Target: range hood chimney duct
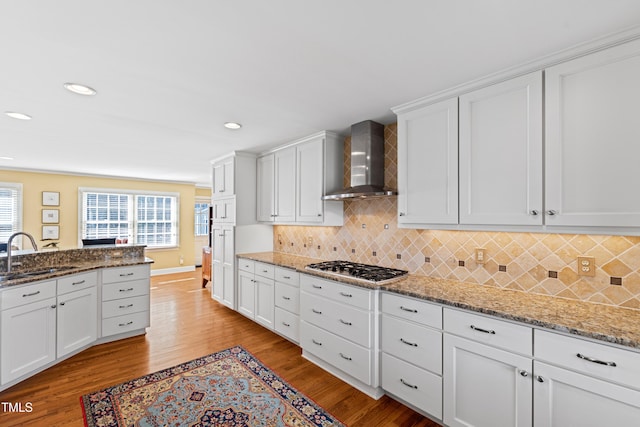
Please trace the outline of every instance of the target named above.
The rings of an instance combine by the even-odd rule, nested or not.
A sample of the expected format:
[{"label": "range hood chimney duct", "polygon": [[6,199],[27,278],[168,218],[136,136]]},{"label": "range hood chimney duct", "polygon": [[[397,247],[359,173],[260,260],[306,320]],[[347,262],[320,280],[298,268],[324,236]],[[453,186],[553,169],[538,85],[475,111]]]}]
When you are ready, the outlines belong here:
[{"label": "range hood chimney duct", "polygon": [[397,192],[384,187],[384,125],[370,120],[351,125],[351,176],[350,181],[351,187],[329,193],[323,196],[323,200],[339,200],[394,196]]}]

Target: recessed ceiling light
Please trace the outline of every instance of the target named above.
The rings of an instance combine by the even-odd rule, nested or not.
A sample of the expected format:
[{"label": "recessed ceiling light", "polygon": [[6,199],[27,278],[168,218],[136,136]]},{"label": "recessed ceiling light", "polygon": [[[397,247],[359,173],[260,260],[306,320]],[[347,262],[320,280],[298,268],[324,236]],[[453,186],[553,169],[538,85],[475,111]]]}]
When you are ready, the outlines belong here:
[{"label": "recessed ceiling light", "polygon": [[239,123],[233,122],[227,122],[223,124],[226,128],[234,130],[240,129],[243,126]]},{"label": "recessed ceiling light", "polygon": [[14,160],[14,158],[12,157],[4,156],[0,156],[0,160]]},{"label": "recessed ceiling light", "polygon": [[66,82],[63,86],[68,90],[77,94],[88,96],[92,96],[96,94],[98,92],[92,88],[88,86],[76,83],[72,83]]},{"label": "recessed ceiling light", "polygon": [[15,119],[24,120],[31,120],[32,118],[31,116],[23,113],[8,111],[6,111],[5,114],[10,117]]}]

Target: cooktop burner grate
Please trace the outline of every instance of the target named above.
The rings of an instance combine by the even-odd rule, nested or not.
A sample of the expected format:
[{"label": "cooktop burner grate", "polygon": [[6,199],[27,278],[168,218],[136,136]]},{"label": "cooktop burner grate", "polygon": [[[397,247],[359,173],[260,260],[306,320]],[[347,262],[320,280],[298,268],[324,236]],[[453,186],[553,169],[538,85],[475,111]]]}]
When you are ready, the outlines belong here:
[{"label": "cooktop burner grate", "polygon": [[348,277],[355,279],[378,284],[386,283],[401,279],[409,271],[371,265],[351,262],[347,261],[338,260],[336,261],[328,261],[319,263],[309,264],[305,269],[318,271],[337,276]]}]

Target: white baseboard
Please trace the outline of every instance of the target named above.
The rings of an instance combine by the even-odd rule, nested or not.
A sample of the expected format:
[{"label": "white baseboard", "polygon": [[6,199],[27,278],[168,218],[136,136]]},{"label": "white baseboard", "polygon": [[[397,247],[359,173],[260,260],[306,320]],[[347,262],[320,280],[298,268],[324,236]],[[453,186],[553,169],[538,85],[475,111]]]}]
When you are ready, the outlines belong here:
[{"label": "white baseboard", "polygon": [[196,270],[195,266],[191,265],[192,266],[187,266],[170,268],[151,270],[151,271],[150,275],[153,276],[169,274],[188,272],[192,272]]}]

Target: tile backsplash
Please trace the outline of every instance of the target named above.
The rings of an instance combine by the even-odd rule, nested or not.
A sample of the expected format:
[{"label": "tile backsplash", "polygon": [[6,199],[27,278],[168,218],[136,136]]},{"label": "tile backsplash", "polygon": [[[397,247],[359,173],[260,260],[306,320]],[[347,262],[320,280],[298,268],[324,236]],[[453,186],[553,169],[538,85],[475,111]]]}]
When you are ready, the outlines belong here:
[{"label": "tile backsplash", "polygon": [[[395,198],[345,201],[345,224],[341,227],[274,226],[274,250],[282,252],[322,259],[343,259],[404,269],[416,274],[457,280],[573,299],[631,308],[640,309],[640,237],[623,236],[427,230],[399,229],[396,223],[397,203]],[[385,182],[388,187],[397,188],[397,129],[394,123],[385,127]],[[595,257],[596,277],[577,276],[577,256]],[[486,264],[476,264],[475,248],[486,248]],[[345,155],[345,186],[349,179],[349,156]],[[350,139],[345,140],[345,153],[350,152]]]}]

